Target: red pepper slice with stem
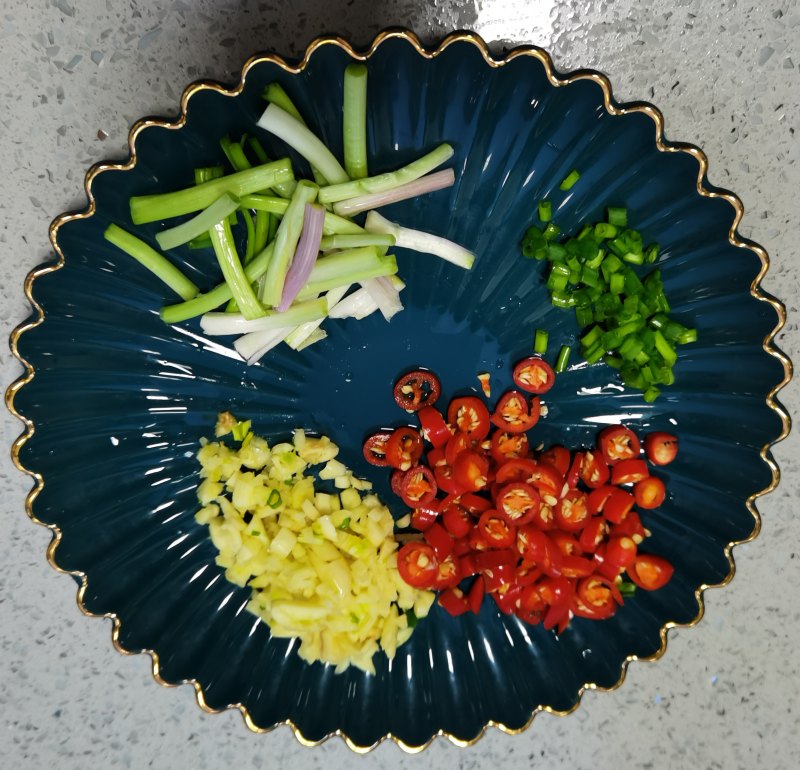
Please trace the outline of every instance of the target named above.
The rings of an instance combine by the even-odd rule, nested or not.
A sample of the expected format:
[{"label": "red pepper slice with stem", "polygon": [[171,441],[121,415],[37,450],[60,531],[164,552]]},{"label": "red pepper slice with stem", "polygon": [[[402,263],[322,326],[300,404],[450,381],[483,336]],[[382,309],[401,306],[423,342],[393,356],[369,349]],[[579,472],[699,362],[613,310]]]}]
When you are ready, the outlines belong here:
[{"label": "red pepper slice with stem", "polygon": [[423,437],[437,449],[445,446],[452,434],[442,414],[435,407],[427,406],[420,410],[417,414],[420,424]]},{"label": "red pepper slice with stem", "polygon": [[409,585],[418,588],[432,588],[438,574],[438,561],[431,546],[422,542],[416,541],[404,544],[398,551],[397,560],[398,571],[403,580]]},{"label": "red pepper slice with stem", "polygon": [[513,379],[518,388],[533,394],[543,394],[551,389],[555,381],[555,373],[551,366],[540,357],[536,356],[524,359],[517,363],[513,371]]},{"label": "red pepper slice with stem", "polygon": [[363,447],[363,454],[366,461],[372,465],[379,467],[385,467],[389,465],[386,455],[386,445],[392,434],[390,431],[380,431],[368,437],[365,441]]},{"label": "red pepper slice with stem", "polygon": [[423,451],[423,443],[418,431],[412,428],[404,426],[394,430],[386,443],[386,458],[389,465],[402,471],[406,471],[418,463]]},{"label": "red pepper slice with stem", "polygon": [[448,407],[447,416],[447,422],[456,430],[467,434],[471,441],[481,441],[489,434],[490,426],[490,417],[486,405],[478,398],[471,395],[453,399]]},{"label": "red pepper slice with stem", "polygon": [[538,396],[534,396],[530,403],[522,392],[512,390],[504,394],[500,399],[491,418],[492,424],[507,432],[514,433],[522,433],[532,428],[539,421],[541,406]]},{"label": "red pepper slice with stem", "polygon": [[415,370],[404,375],[397,381],[394,387],[394,398],[399,407],[410,413],[416,412],[427,406],[433,405],[441,394],[441,387],[438,378],[430,372],[425,370]]},{"label": "red pepper slice with stem", "polygon": [[404,503],[412,508],[417,508],[430,503],[435,499],[438,490],[434,474],[427,466],[420,465],[407,470],[400,481],[400,496]]},{"label": "red pepper slice with stem", "polygon": [[675,459],[678,451],[678,440],[676,436],[665,432],[654,432],[645,436],[644,443],[645,452],[650,462],[656,465],[661,466],[669,464]]}]

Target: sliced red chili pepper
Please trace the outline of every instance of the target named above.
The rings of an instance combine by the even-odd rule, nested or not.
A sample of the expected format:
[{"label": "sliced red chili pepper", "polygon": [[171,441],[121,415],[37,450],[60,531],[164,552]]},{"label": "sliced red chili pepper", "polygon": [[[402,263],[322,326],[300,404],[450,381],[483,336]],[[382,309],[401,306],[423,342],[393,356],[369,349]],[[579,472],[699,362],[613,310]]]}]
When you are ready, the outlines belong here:
[{"label": "sliced red chili pepper", "polygon": [[634,496],[622,489],[617,488],[609,496],[603,509],[603,516],[609,521],[613,523],[620,523],[632,508],[635,502]]},{"label": "sliced red chili pepper", "polygon": [[458,487],[466,491],[479,491],[488,485],[489,459],[474,451],[468,450],[460,453],[456,458],[453,468],[453,479]]},{"label": "sliced red chili pepper", "polygon": [[632,538],[637,544],[642,542],[646,535],[646,531],[636,510],[631,510],[620,523],[612,525],[612,534],[617,535],[625,535]]},{"label": "sliced red chili pepper", "polygon": [[599,452],[586,451],[583,455],[583,460],[580,473],[580,478],[586,485],[592,489],[600,488],[608,482],[610,474],[609,468]]},{"label": "sliced red chili pepper", "polygon": [[475,554],[474,560],[476,568],[480,572],[484,572],[488,570],[493,570],[503,566],[514,566],[517,562],[519,558],[517,553],[514,550],[506,549],[504,550],[489,550]]},{"label": "sliced red chili pepper", "polygon": [[467,491],[456,482],[453,476],[453,469],[448,465],[437,465],[434,469],[434,475],[438,488],[448,494],[457,495],[461,495]]},{"label": "sliced red chili pepper", "polygon": [[487,407],[479,398],[471,396],[453,399],[448,407],[447,420],[456,430],[466,433],[472,441],[482,441],[488,434],[490,429],[489,414]]},{"label": "sliced red chili pepper", "polygon": [[410,507],[417,508],[432,502],[435,498],[438,490],[434,474],[428,467],[420,465],[405,472],[400,483],[400,496],[404,503]]},{"label": "sliced red chili pepper", "polygon": [[536,487],[545,503],[552,506],[556,505],[564,486],[564,479],[553,466],[539,464],[533,468],[527,480],[531,484]]},{"label": "sliced red chili pepper", "polygon": [[476,566],[475,559],[476,554],[472,550],[471,545],[468,552],[460,555],[458,561],[459,567],[459,571],[462,577],[467,577],[478,573],[479,571]]},{"label": "sliced red chili pepper", "polygon": [[513,545],[516,537],[516,527],[511,523],[507,517],[497,511],[491,510],[487,510],[481,514],[478,525],[484,540],[494,548],[503,549],[507,548]]},{"label": "sliced red chili pepper", "polygon": [[666,495],[665,485],[661,479],[656,477],[649,477],[640,481],[634,485],[633,491],[636,502],[638,506],[644,509],[653,509],[658,507],[664,502]]},{"label": "sliced red chili pepper", "polygon": [[531,521],[542,505],[540,496],[535,488],[525,482],[511,482],[500,489],[495,497],[497,510],[505,514],[509,521],[517,525],[521,525]]},{"label": "sliced red chili pepper", "polygon": [[515,573],[515,566],[512,564],[505,564],[482,571],[485,586],[486,593],[492,593],[506,589],[510,585],[514,583]]},{"label": "sliced red chili pepper", "polygon": [[457,430],[448,441],[445,450],[445,457],[447,464],[453,466],[458,455],[465,451],[472,449],[473,443],[467,434]]},{"label": "sliced red chili pepper", "polygon": [[402,483],[405,473],[402,471],[396,469],[392,471],[390,478],[390,483],[392,491],[398,496],[401,496]]},{"label": "sliced red chili pepper", "polygon": [[543,394],[551,389],[555,381],[555,374],[551,366],[540,357],[530,357],[518,362],[513,371],[513,378],[516,385],[521,389],[534,394]]},{"label": "sliced red chili pepper", "polygon": [[383,431],[374,434],[366,439],[363,446],[363,453],[367,462],[378,467],[385,467],[390,464],[386,458],[386,445],[392,433],[387,431]]},{"label": "sliced red chili pepper", "polygon": [[429,450],[426,457],[429,467],[434,468],[437,466],[447,464],[446,462],[445,447],[440,447]]},{"label": "sliced red chili pepper", "polygon": [[535,525],[540,530],[548,532],[555,530],[557,526],[557,522],[553,506],[544,503],[543,502],[532,518],[531,523]]},{"label": "sliced red chili pepper", "polygon": [[476,559],[483,552],[488,551],[490,544],[485,541],[479,529],[475,526],[468,536],[470,545],[475,555]]},{"label": "sliced red chili pepper", "polygon": [[432,507],[426,506],[421,508],[413,510],[411,514],[411,526],[418,531],[423,532],[430,528],[436,521],[438,517],[438,511]]},{"label": "sliced red chili pepper", "polygon": [[419,588],[431,588],[437,576],[438,562],[433,549],[428,545],[419,541],[406,543],[399,549],[397,559],[398,572],[404,581],[409,585]]},{"label": "sliced red chili pepper", "polygon": [[444,560],[439,562],[436,577],[432,586],[433,589],[439,591],[456,586],[461,581],[461,575],[459,565],[459,560],[451,554]]},{"label": "sliced red chili pepper", "polygon": [[534,613],[543,614],[549,606],[541,594],[540,585],[532,582],[523,586],[518,602],[520,611],[526,616]]},{"label": "sliced red chili pepper", "polygon": [[423,447],[422,440],[419,434],[415,429],[403,426],[394,430],[386,443],[386,459],[389,465],[400,470],[405,471],[416,465],[422,455]]},{"label": "sliced red chili pepper", "polygon": [[512,482],[526,482],[536,472],[537,464],[534,460],[528,459],[511,459],[500,466],[497,471],[496,476],[496,482],[501,485]]},{"label": "sliced red chili pepper", "polygon": [[674,568],[665,558],[649,554],[639,554],[632,566],[627,569],[627,573],[635,584],[641,588],[649,591],[656,590],[664,586],[671,578],[674,572]]},{"label": "sliced red chili pepper", "polygon": [[469,542],[468,536],[458,538],[454,538],[453,551],[454,555],[462,557],[472,553],[472,548]]},{"label": "sliced red chili pepper", "polygon": [[628,568],[635,560],[637,555],[637,546],[633,539],[627,536],[616,535],[611,537],[606,545],[605,554],[605,560],[617,567],[624,569]]},{"label": "sliced red chili pepper", "polygon": [[646,463],[643,459],[635,459],[623,460],[614,465],[611,474],[611,483],[619,485],[638,482],[649,477],[649,471]]},{"label": "sliced red chili pepper", "polygon": [[557,576],[544,579],[540,587],[540,593],[550,606],[544,616],[544,627],[548,630],[557,626],[561,632],[569,620],[569,613],[574,593],[574,587],[571,581],[561,576]]},{"label": "sliced red chili pepper", "polygon": [[453,540],[449,533],[438,523],[433,523],[424,533],[424,537],[426,541],[433,549],[438,561],[441,562],[451,555],[453,550]]},{"label": "sliced red chili pepper", "polygon": [[620,461],[638,457],[640,452],[640,442],[635,433],[627,427],[620,425],[606,427],[598,436],[598,447],[601,452],[606,463],[613,466]]},{"label": "sliced red chili pepper", "polygon": [[474,614],[479,614],[483,601],[485,593],[485,583],[482,576],[479,575],[470,587],[468,594],[468,601],[470,609]]},{"label": "sliced red chili pepper", "polygon": [[508,461],[526,457],[529,450],[529,444],[527,436],[523,433],[512,433],[505,431],[496,430],[492,436],[490,452],[493,459],[499,466]]},{"label": "sliced red chili pepper", "polygon": [[516,433],[526,432],[538,422],[541,410],[539,397],[535,395],[529,404],[524,394],[518,391],[509,391],[501,397],[491,418],[491,423],[507,432]]},{"label": "sliced red chili pepper", "polygon": [[566,555],[562,557],[561,573],[564,577],[571,578],[579,578],[591,575],[595,569],[595,563],[591,560],[582,556],[572,555]]},{"label": "sliced red chili pepper", "polygon": [[517,584],[523,587],[533,585],[543,574],[541,569],[533,563],[523,560],[517,565],[516,570],[515,577]]},{"label": "sliced red chili pepper", "polygon": [[499,610],[506,615],[512,615],[517,609],[517,603],[521,592],[521,588],[517,584],[507,584],[502,588],[491,593],[492,596]]},{"label": "sliced red chili pepper", "polygon": [[437,449],[445,446],[451,435],[451,433],[442,414],[435,407],[427,406],[420,410],[417,414],[421,427],[423,437]]},{"label": "sliced red chili pepper", "polygon": [[565,479],[567,486],[571,489],[576,489],[583,463],[583,452],[576,452],[571,463],[570,467]]},{"label": "sliced red chili pepper", "polygon": [[653,464],[661,466],[671,463],[676,457],[678,450],[678,441],[677,437],[671,434],[663,432],[653,432],[644,437],[644,447],[648,458]]},{"label": "sliced red chili pepper", "polygon": [[430,372],[423,370],[415,370],[404,375],[397,381],[394,387],[394,398],[399,407],[410,413],[416,412],[426,406],[432,405],[438,398],[441,392],[441,388],[438,378]]},{"label": "sliced red chili pepper", "polygon": [[529,524],[518,528],[516,546],[518,552],[523,558],[539,567],[548,575],[559,575],[562,555],[555,543],[544,533],[533,525]]},{"label": "sliced red chili pepper", "polygon": [[554,467],[562,477],[567,475],[570,465],[571,456],[569,450],[562,446],[558,445],[554,445],[539,454],[539,460],[540,464],[545,464]]},{"label": "sliced red chili pepper", "polygon": [[581,555],[583,551],[576,537],[570,533],[560,530],[556,530],[549,533],[549,536],[556,545],[559,551],[564,555]]},{"label": "sliced red chili pepper", "polygon": [[470,607],[469,601],[462,591],[456,587],[443,590],[438,596],[438,600],[441,607],[453,617],[457,617],[469,611]]},{"label": "sliced red chili pepper", "polygon": [[571,490],[559,500],[555,508],[556,523],[562,529],[569,532],[576,532],[582,529],[589,518],[588,506],[586,493],[579,490]]},{"label": "sliced red chili pepper", "polygon": [[592,575],[578,581],[575,592],[575,600],[572,609],[575,615],[598,620],[610,617],[615,613],[618,605],[622,603],[622,598],[613,582],[598,575]]},{"label": "sliced red chili pepper", "polygon": [[594,552],[598,546],[603,540],[608,529],[608,526],[604,518],[596,517],[589,520],[581,533],[579,540],[579,544],[584,552]]},{"label": "sliced red chili pepper", "polygon": [[587,507],[590,514],[594,515],[602,512],[605,505],[611,494],[615,491],[615,487],[609,485],[605,485],[592,490],[588,496],[587,503]]},{"label": "sliced red chili pepper", "polygon": [[593,556],[596,573],[612,581],[616,580],[623,570],[623,568],[609,561],[607,557],[607,544],[604,543],[598,546]]},{"label": "sliced red chili pepper", "polygon": [[454,538],[464,538],[468,535],[472,528],[473,524],[472,518],[467,510],[461,505],[457,503],[451,503],[444,511],[442,515],[442,522],[445,528]]},{"label": "sliced red chili pepper", "polygon": [[460,497],[460,503],[471,515],[478,515],[484,511],[489,509],[492,507],[492,503],[487,499],[472,493],[466,493]]}]

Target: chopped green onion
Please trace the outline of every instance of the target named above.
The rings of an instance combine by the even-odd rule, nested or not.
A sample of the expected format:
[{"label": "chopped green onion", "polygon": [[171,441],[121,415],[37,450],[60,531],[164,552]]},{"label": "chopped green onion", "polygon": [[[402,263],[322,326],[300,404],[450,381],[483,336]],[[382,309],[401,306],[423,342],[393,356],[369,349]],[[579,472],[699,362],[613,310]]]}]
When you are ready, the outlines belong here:
[{"label": "chopped green onion", "polygon": [[221,166],[212,166],[210,167],[202,167],[194,169],[194,178],[195,186],[211,180],[222,178],[225,174],[225,169]]},{"label": "chopped green onion", "polygon": [[538,205],[538,212],[539,220],[543,223],[548,223],[552,218],[552,205],[551,201],[547,200],[542,200]]},{"label": "chopped green onion", "polygon": [[230,288],[232,296],[245,318],[252,319],[265,315],[265,309],[258,300],[244,269],[237,253],[230,225],[227,219],[223,219],[210,230],[212,245],[223,273],[223,277]]},{"label": "chopped green onion", "polygon": [[282,503],[282,498],[280,492],[276,489],[272,489],[267,500],[267,503],[271,509],[277,509]]},{"label": "chopped green onion", "polygon": [[236,211],[240,204],[239,199],[225,192],[221,197],[216,200],[208,207],[191,219],[167,230],[157,233],[155,237],[160,247],[165,250],[173,249],[205,234],[216,224]]},{"label": "chopped green onion", "polygon": [[232,433],[234,440],[241,442],[243,441],[250,431],[252,420],[247,420],[245,421],[237,421],[232,428]]},{"label": "chopped green onion", "polygon": [[145,242],[112,223],[106,229],[104,233],[104,239],[113,244],[132,257],[150,271],[184,300],[190,300],[199,293],[199,288],[165,257],[156,251]]},{"label": "chopped green onion", "polygon": [[229,162],[235,171],[242,171],[251,168],[252,165],[245,155],[243,147],[240,143],[232,141],[228,135],[220,138],[220,145]]},{"label": "chopped green onion", "polygon": [[544,239],[548,241],[555,239],[560,233],[560,228],[556,225],[550,221],[546,226],[543,232]]},{"label": "chopped green onion", "polygon": [[645,263],[650,264],[655,263],[658,257],[659,253],[659,246],[657,243],[653,243],[646,248],[644,252],[644,259]]},{"label": "chopped green onion", "polygon": [[693,328],[686,328],[680,335],[675,342],[682,345],[692,343],[697,341],[697,330]]},{"label": "chopped green onion", "polygon": [[522,242],[522,252],[525,257],[530,258],[534,258],[539,260],[544,259],[548,256],[548,247],[547,242],[541,230],[534,226],[527,230]]},{"label": "chopped green onion", "polygon": [[567,345],[562,345],[558,355],[554,369],[555,373],[561,373],[565,371],[567,367],[570,355],[570,347]]},{"label": "chopped green onion", "polygon": [[598,238],[604,239],[613,238],[617,235],[617,227],[612,224],[604,223],[601,222],[596,224],[594,228],[594,235]]},{"label": "chopped green onion", "polygon": [[549,335],[547,331],[543,329],[537,329],[535,333],[534,342],[534,352],[539,355],[545,355],[547,348]]},{"label": "chopped green onion", "polygon": [[560,190],[565,191],[569,191],[580,178],[580,174],[577,170],[573,169],[561,183],[559,187]]},{"label": "chopped green onion", "polygon": [[661,393],[660,389],[655,386],[649,386],[645,391],[643,395],[645,402],[651,403],[655,401]]},{"label": "chopped green onion", "polygon": [[277,182],[284,182],[294,178],[288,158],[229,175],[204,182],[193,187],[173,192],[131,197],[130,202],[131,217],[134,224],[142,224],[192,213],[208,207],[224,193],[239,197],[271,187]]},{"label": "chopped green onion", "polygon": [[416,180],[432,171],[455,154],[453,148],[448,144],[444,143],[426,155],[395,171],[361,179],[340,183],[336,183],[320,189],[319,200],[322,204],[333,203],[362,195],[383,192]]},{"label": "chopped green onion", "polygon": [[281,302],[285,278],[298,242],[303,226],[305,206],[315,200],[319,189],[316,184],[302,179],[298,184],[294,194],[280,223],[275,240],[274,253],[263,282],[260,297],[261,301],[268,305],[275,307]]},{"label": "chopped green onion", "polygon": [[623,597],[628,597],[633,596],[636,592],[637,587],[634,583],[626,581],[621,581],[617,587]]},{"label": "chopped green onion", "polygon": [[367,67],[357,62],[345,67],[343,97],[343,132],[344,164],[345,170],[351,179],[360,179],[368,176],[367,165],[366,117],[367,101]]},{"label": "chopped green onion", "polygon": [[623,228],[627,226],[627,209],[620,207],[608,207],[607,220],[610,225]]}]

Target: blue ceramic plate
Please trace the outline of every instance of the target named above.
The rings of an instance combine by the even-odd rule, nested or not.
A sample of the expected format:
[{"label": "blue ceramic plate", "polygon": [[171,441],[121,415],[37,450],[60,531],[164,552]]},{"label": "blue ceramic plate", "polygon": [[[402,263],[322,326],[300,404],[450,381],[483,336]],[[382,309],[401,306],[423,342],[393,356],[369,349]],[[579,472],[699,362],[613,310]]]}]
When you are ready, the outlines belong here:
[{"label": "blue ceramic plate", "polygon": [[[86,176],[87,210],[57,218],[50,233],[59,260],[34,271],[25,287],[36,312],[13,335],[12,344],[28,373],[8,390],[9,407],[26,421],[27,431],[13,447],[18,464],[37,480],[27,504],[32,517],[54,530],[51,563],[80,580],[79,603],[89,614],[113,617],[115,645],[123,652],[149,651],[157,680],[168,683],[191,682],[204,709],[239,708],[253,730],[288,724],[305,744],[338,734],[361,751],[390,736],[409,751],[425,746],[437,733],[463,745],[474,742],[490,723],[510,732],[524,729],[538,711],[571,712],[585,689],[619,686],[629,661],[661,656],[669,627],[698,622],[704,588],[731,580],[731,545],[754,538],[760,525],[753,500],[776,485],[778,473],[767,448],[788,430],[788,418],[773,396],[789,377],[789,362],[770,344],[785,309],[758,288],[768,262],[764,251],[735,233],[743,210],[739,199],[706,183],[706,157],[696,148],[664,141],[661,114],[649,104],[618,105],[604,76],[590,71],[558,75],[541,49],[519,49],[496,61],[475,36],[458,34],[430,53],[407,31],[383,33],[364,56],[337,38],[317,40],[297,67],[271,55],[248,61],[238,87],[196,83],[185,92],[178,121],[143,120],[132,129],[129,162],[96,166]],[[249,593],[224,581],[205,527],[195,524],[196,448],[222,408],[252,418],[258,433],[281,438],[298,425],[330,435],[343,447],[343,461],[374,480],[388,500],[386,481],[362,463],[360,448],[364,434],[399,420],[390,389],[399,371],[424,364],[440,374],[446,399],[477,383],[476,372],[490,370],[496,394],[509,385],[511,363],[530,353],[534,328],[547,327],[554,344],[575,340],[574,314],[551,308],[538,263],[520,258],[518,244],[539,199],[555,201],[554,218],[566,232],[599,217],[608,204],[627,206],[634,225],[663,246],[659,263],[676,317],[699,330],[700,342],[681,349],[674,386],[653,404],[619,385],[612,369],[575,361],[548,396],[549,414],[536,430],[537,441],[590,445],[600,425],[624,421],[642,430],[668,429],[680,435],[680,458],[664,471],[670,500],[645,520],[653,534],[648,550],[668,556],[677,570],[667,589],[638,594],[604,623],[576,619],[560,637],[501,615],[488,600],[479,615],[454,619],[436,608],[390,665],[378,655],[376,676],[301,662],[291,641],[275,639],[243,609]],[[169,292],[139,265],[103,242],[102,232],[110,221],[130,227],[128,197],[190,185],[194,167],[222,161],[218,138],[254,131],[264,85],[279,80],[330,147],[341,148],[342,73],[351,56],[369,60],[369,146],[372,172],[398,166],[446,140],[455,147],[456,187],[388,208],[386,216],[467,244],[479,256],[470,274],[425,255],[399,252],[407,309],[387,325],[381,317],[327,324],[329,338],[299,354],[280,348],[249,369],[227,346],[203,337],[196,322],[167,327],[156,314]],[[219,281],[212,254],[179,250],[172,255],[202,288]],[[571,168],[581,169],[581,181],[565,195],[556,189]]]}]

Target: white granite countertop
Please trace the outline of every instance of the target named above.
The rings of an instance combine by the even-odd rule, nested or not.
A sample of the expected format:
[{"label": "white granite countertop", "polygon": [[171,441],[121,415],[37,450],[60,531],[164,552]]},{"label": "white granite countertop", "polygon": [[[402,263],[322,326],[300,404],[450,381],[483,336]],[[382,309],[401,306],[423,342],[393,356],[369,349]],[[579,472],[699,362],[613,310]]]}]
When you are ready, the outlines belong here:
[{"label": "white granite countertop", "polygon": [[[773,264],[763,286],[787,302],[790,320],[778,343],[796,360],[800,355],[800,338],[795,317],[800,281],[796,228],[800,176],[800,8],[795,0],[662,0],[654,5],[606,0],[485,0],[481,2],[338,0],[40,0],[5,0],[0,11],[0,60],[4,64],[0,131],[3,183],[0,187],[0,318],[7,332],[28,313],[21,286],[26,272],[49,255],[47,225],[57,213],[83,205],[82,175],[90,163],[125,154],[127,127],[140,115],[174,113],[182,87],[201,76],[230,81],[251,52],[268,49],[295,55],[317,34],[334,31],[362,43],[386,25],[404,25],[431,41],[456,28],[470,28],[491,39],[536,44],[551,50],[559,68],[595,67],[609,74],[619,99],[650,99],[665,112],[668,137],[700,144],[710,157],[710,182],[737,191],[748,210],[740,230],[769,249]],[[579,710],[567,719],[541,715],[526,734],[514,737],[491,731],[472,749],[461,750],[440,739],[418,760],[385,743],[360,763],[378,768],[432,767],[665,768],[797,768],[800,667],[795,653],[800,624],[797,498],[800,494],[799,451],[796,433],[774,449],[784,477],[778,491],[760,502],[764,531],[755,542],[736,550],[738,573],[730,589],[708,592],[706,616],[698,628],[671,633],[668,654],[656,664],[632,664],[623,687],[612,693],[587,693]],[[148,657],[122,657],[111,647],[109,622],[84,618],[75,605],[75,583],[47,566],[44,553],[50,535],[25,517],[23,500],[29,483],[2,455],[0,491],[5,501],[0,527],[0,764],[9,768],[141,768],[350,767],[357,759],[336,739],[317,749],[302,748],[285,727],[265,737],[249,733],[236,713],[207,716],[196,707],[191,688],[164,689],[151,681]],[[18,375],[19,367],[6,350],[1,357],[5,384]],[[21,429],[8,413],[2,422],[6,447]],[[781,397],[791,413],[799,403],[798,388],[790,386]]]}]

